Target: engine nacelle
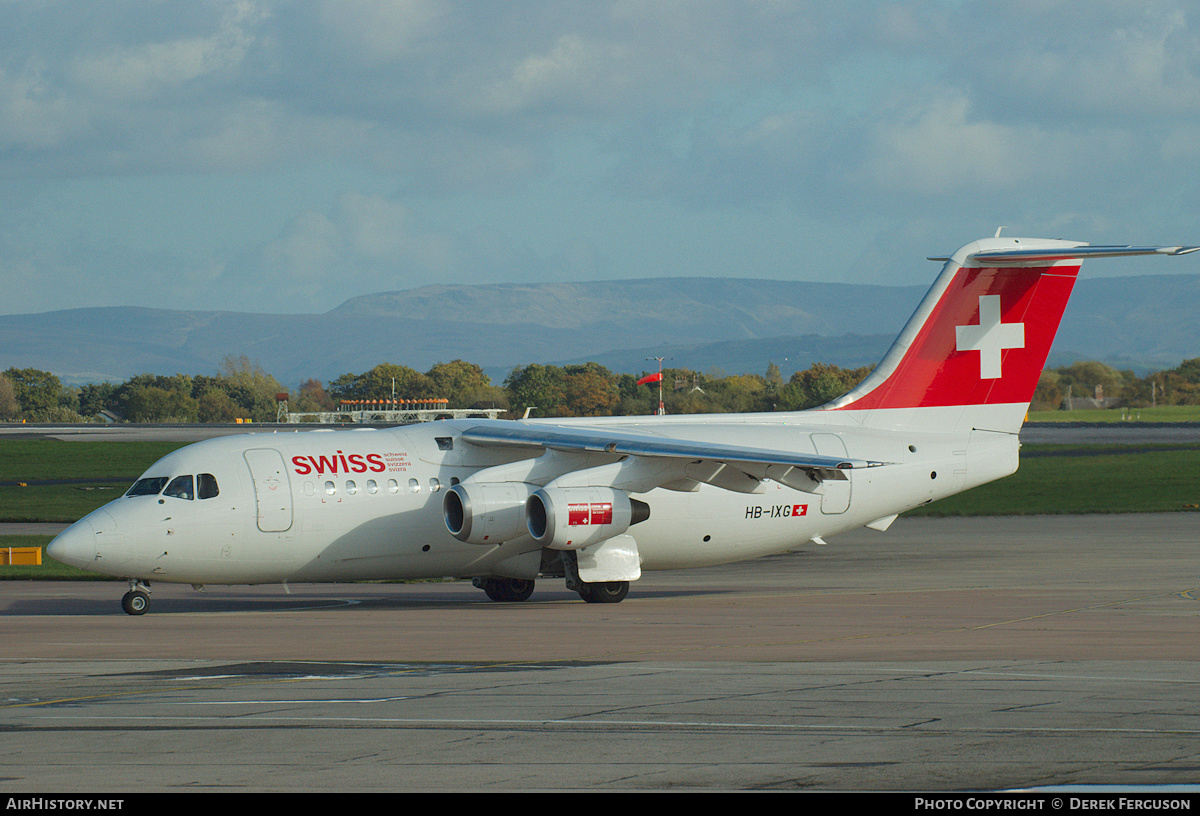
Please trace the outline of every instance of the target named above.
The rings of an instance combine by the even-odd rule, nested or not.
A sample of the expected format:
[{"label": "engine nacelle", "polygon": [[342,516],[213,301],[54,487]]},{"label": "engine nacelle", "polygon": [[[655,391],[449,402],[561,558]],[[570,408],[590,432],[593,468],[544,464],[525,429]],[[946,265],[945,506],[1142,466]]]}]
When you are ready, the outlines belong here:
[{"label": "engine nacelle", "polygon": [[496,483],[460,483],[449,489],[443,499],[444,521],[449,532],[461,541],[476,544],[496,544],[526,535],[525,506],[534,486],[519,482],[500,482]]},{"label": "engine nacelle", "polygon": [[632,499],[623,491],[605,487],[549,488],[535,490],[524,505],[528,532],[543,547],[562,550],[576,550],[625,533],[629,527],[649,517],[649,507],[643,502]]}]

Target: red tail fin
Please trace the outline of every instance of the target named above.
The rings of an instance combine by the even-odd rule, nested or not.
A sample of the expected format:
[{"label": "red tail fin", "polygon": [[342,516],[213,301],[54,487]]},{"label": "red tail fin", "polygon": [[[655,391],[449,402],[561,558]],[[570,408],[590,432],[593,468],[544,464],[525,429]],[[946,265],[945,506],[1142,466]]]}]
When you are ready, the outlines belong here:
[{"label": "red tail fin", "polygon": [[[1019,429],[1051,347],[1083,258],[1151,254],[1183,254],[1197,247],[1092,247],[1074,242],[1039,239],[994,238],[967,245],[954,254],[880,365],[861,385],[825,408],[852,411],[889,411],[878,419],[893,424],[950,430],[964,426],[1014,432]],[[950,407],[978,409],[952,412],[916,410]]]}]

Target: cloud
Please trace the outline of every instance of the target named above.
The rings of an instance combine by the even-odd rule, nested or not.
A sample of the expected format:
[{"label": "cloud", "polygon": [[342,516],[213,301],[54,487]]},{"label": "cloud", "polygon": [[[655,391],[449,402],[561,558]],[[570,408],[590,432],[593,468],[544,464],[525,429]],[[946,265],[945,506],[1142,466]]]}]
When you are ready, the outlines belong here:
[{"label": "cloud", "polygon": [[989,4],[989,14],[962,10],[956,19],[960,36],[948,42],[951,64],[978,104],[992,115],[1019,118],[1049,117],[1064,120],[1103,120],[1128,126],[1146,118],[1200,114],[1200,41],[1194,4],[1175,2],[1136,4],[1107,0],[1089,3],[1085,14],[1072,2],[1010,2]]},{"label": "cloud", "polygon": [[315,18],[333,40],[342,56],[361,64],[386,65],[409,59],[421,48],[421,44],[437,39],[446,33],[445,26],[451,11],[450,4],[433,0],[357,0],[352,6],[339,2],[318,2]]},{"label": "cloud", "polygon": [[115,45],[103,51],[81,53],[69,65],[68,74],[75,87],[95,100],[103,102],[145,100],[216,74],[229,74],[237,71],[255,41],[253,29],[263,21],[265,13],[249,1],[226,4],[215,22],[215,31],[207,35],[177,38],[137,44],[132,46]]},{"label": "cloud", "polygon": [[[918,258],[933,237],[994,231],[995,222],[1124,230],[1139,240],[1192,226],[1200,128],[1200,40],[1191,3],[1175,0],[1144,4],[1098,0],[1087,5],[1047,0],[846,2],[562,0],[532,5],[493,0],[367,0],[357,3],[233,0],[141,2],[110,0],[81,15],[71,3],[0,3],[0,174],[5,184],[0,263],[55,281],[25,303],[82,302],[122,290],[213,307],[220,299],[277,298],[288,310],[431,280],[486,280],[640,274],[649,267],[718,275],[742,267],[749,246],[769,271],[778,258],[839,257],[846,236],[875,235],[893,257],[898,235]],[[197,228],[185,239],[150,210],[155,179],[171,179]],[[335,167],[347,172],[311,196],[276,181]],[[237,225],[223,217],[215,177],[245,215]],[[57,200],[69,201],[71,216],[32,217]],[[174,286],[179,275],[219,286]],[[815,247],[797,251],[798,234]]]},{"label": "cloud", "polygon": [[904,194],[931,196],[969,191],[982,192],[1027,188],[1032,183],[1061,182],[1063,175],[1074,170],[1070,152],[1078,147],[1077,140],[1059,139],[1035,126],[1017,126],[974,118],[969,99],[959,95],[945,95],[874,124],[856,180],[860,187],[875,187]]}]

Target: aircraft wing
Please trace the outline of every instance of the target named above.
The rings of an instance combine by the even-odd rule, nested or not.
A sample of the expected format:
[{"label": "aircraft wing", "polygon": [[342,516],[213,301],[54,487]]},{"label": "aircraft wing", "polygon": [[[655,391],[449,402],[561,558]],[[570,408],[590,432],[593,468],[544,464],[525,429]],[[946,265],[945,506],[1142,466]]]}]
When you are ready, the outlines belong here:
[{"label": "aircraft wing", "polygon": [[[748,493],[751,481],[755,487],[766,477],[810,493],[825,480],[845,480],[847,470],[878,466],[886,463],[849,458],[738,446],[645,434],[618,427],[608,428],[602,425],[579,427],[544,424],[529,425],[517,422],[498,422],[466,428],[460,436],[464,441],[481,446],[555,450],[581,454],[602,454],[685,463],[705,463],[717,466],[708,478],[697,479],[729,489]],[[702,469],[691,469],[688,476],[694,479]],[[731,479],[732,473],[726,471],[735,471],[745,475],[738,479]]]},{"label": "aircraft wing", "polygon": [[578,428],[563,426],[521,426],[517,422],[503,425],[476,426],[463,431],[462,439],[478,445],[542,448],[584,453],[605,453],[623,455],[712,460],[730,463],[781,464],[795,467],[842,470],[874,466],[884,463],[812,454],[759,449],[639,434],[622,429]]}]

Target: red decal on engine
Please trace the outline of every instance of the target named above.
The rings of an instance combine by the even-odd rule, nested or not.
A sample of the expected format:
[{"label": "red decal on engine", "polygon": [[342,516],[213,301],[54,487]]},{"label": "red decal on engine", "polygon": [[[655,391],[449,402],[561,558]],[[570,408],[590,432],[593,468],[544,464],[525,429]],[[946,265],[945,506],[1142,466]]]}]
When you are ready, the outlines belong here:
[{"label": "red decal on engine", "polygon": [[613,507],[611,502],[598,502],[596,503],[586,503],[568,504],[568,526],[584,526],[598,524],[613,524]]}]

